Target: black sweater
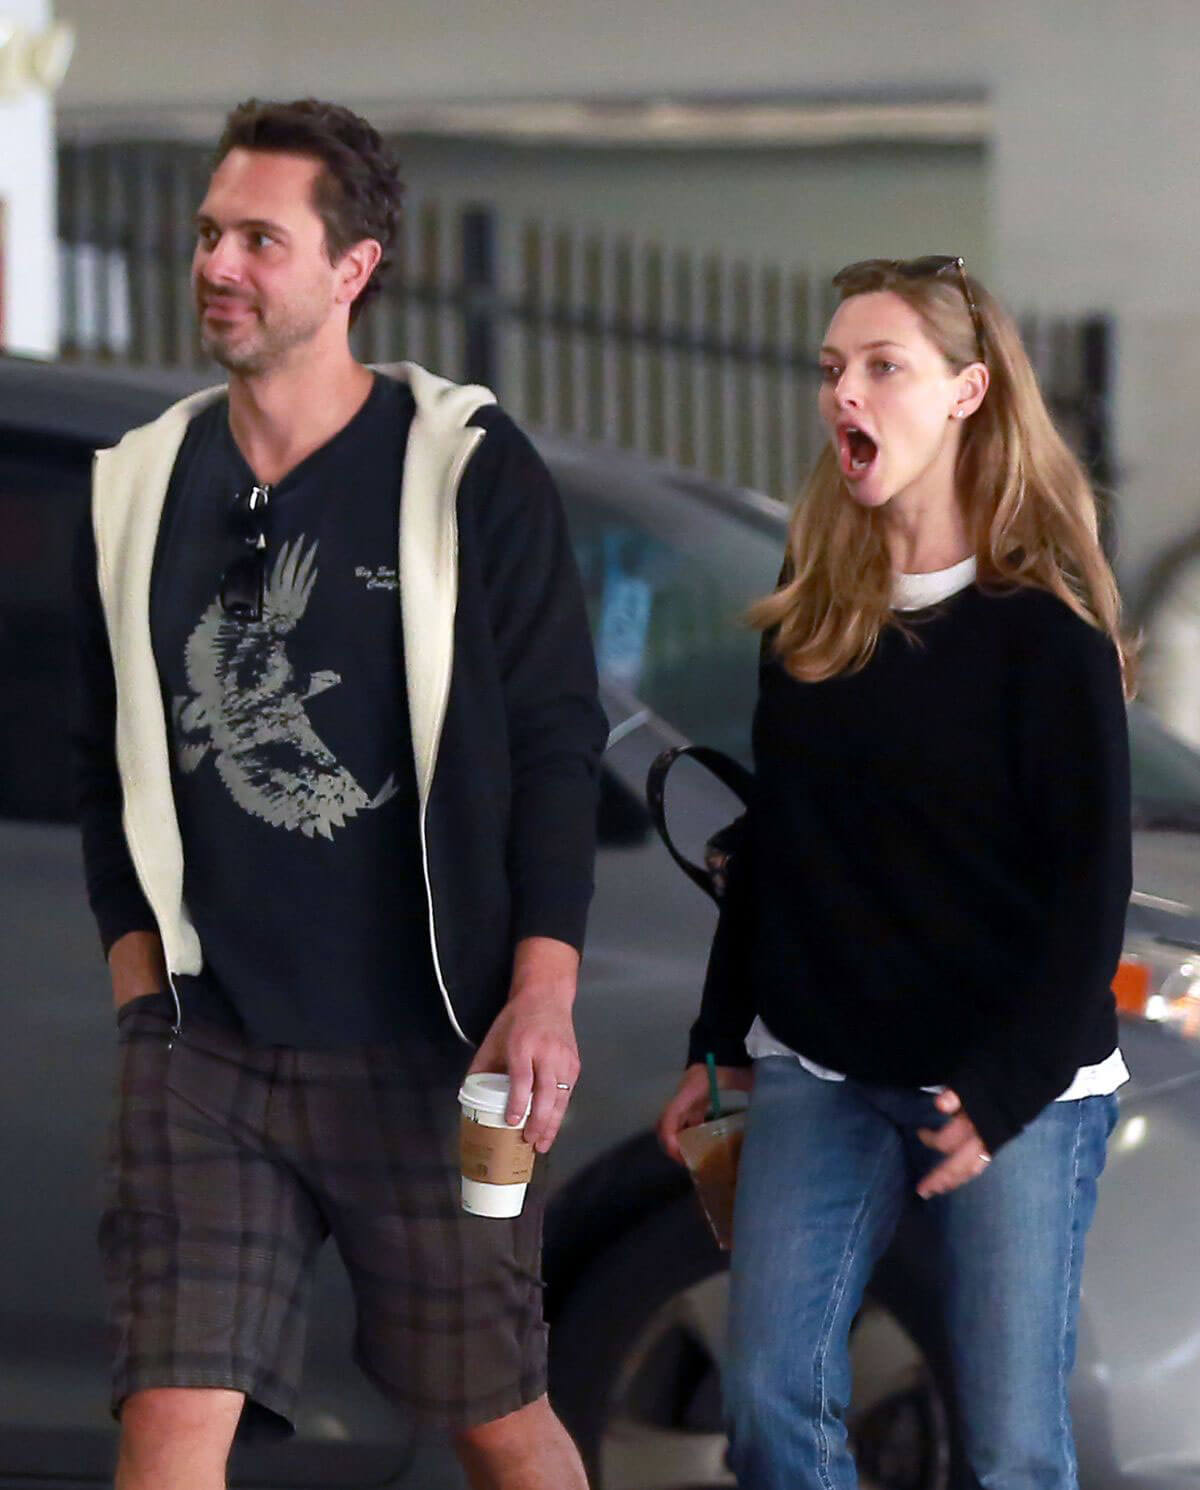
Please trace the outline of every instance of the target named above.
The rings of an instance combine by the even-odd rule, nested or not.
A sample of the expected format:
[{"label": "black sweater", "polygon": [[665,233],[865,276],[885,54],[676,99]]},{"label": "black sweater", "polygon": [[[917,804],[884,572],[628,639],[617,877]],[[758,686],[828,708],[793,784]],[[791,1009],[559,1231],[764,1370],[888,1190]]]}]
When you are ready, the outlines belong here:
[{"label": "black sweater", "polygon": [[1120,950],[1131,879],[1128,744],[1118,659],[1111,641],[1047,593],[1025,588],[998,596],[972,586],[928,611],[907,616],[916,639],[888,627],[866,668],[818,683],[796,682],[775,659],[764,663],[754,724],[755,795],[714,943],[689,1058],[745,1063],[744,1037],[757,1012],[775,1036],[814,1061],[870,1083],[952,1086],[993,1153],[1067,1087],[1079,1066],[1101,1062],[1116,1045],[1115,1005],[1110,985]]}]

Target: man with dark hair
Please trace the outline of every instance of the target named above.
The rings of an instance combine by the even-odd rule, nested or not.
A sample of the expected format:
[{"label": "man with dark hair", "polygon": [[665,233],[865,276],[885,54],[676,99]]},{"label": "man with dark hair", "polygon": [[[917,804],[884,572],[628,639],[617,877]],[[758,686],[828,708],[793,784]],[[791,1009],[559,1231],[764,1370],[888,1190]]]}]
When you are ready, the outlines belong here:
[{"label": "man with dark hair", "polygon": [[392,248],[399,220],[403,189],[397,166],[377,131],[365,120],[344,107],[319,100],[310,99],[283,104],[250,100],[236,107],[228,117],[215,153],[214,166],[219,166],[233,150],[298,156],[322,165],[312,185],[312,204],[323,225],[326,251],[331,262],[339,261],[354,245],[369,239],[379,244],[380,255],[375,268],[351,304],[349,318],[351,327],[382,289],[392,265]]},{"label": "man with dark hair", "polygon": [[331,1233],[346,1264],[357,1301],[356,1359],[406,1411],[449,1432],[473,1486],[567,1489],[585,1483],[578,1454],[547,1404],[539,1261],[543,1187],[535,1177],[523,1215],[511,1220],[470,1217],[459,1208],[456,1089],[466,1069],[510,1072],[509,1118],[543,1154],[553,1142],[579,1069],[571,1012],[591,881],[596,766],[605,735],[583,605],[559,502],[545,466],[485,388],[455,386],[410,363],[383,377],[352,358],[347,329],[386,265],[399,205],[399,180],[375,130],[346,110],[314,101],[243,105],[231,115],[197,220],[193,283],[204,346],[228,371],[228,385],[193,396],[97,457],[91,515],[78,552],[84,702],[77,734],[86,879],[111,971],[120,1035],[118,1094],[101,1241],[116,1330],[114,1409],[120,1418],[119,1490],[216,1490],[237,1428],[291,1431],[313,1257]]}]

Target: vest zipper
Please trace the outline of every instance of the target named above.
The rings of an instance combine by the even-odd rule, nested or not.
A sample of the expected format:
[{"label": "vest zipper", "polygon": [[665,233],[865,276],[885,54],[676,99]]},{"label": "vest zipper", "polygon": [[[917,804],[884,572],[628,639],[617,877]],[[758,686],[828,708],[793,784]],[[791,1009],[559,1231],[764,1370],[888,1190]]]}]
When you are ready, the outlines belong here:
[{"label": "vest zipper", "polygon": [[[466,1045],[474,1044],[459,1022],[444,977],[438,948],[433,888],[430,870],[426,824],[428,805],[431,798],[438,754],[453,670],[453,649],[450,667],[445,678],[438,711],[439,724],[428,769],[427,783],[421,793],[419,820],[419,833],[429,916],[429,934],[435,974],[446,1012],[455,1033]],[[483,429],[470,435],[456,456],[448,474],[447,494],[453,510],[466,466],[484,436]],[[457,529],[456,525],[454,562],[457,567]],[[422,784],[418,781],[419,792]]]},{"label": "vest zipper", "polygon": [[167,974],[168,985],[174,1005],[175,1017],[167,1044],[167,1049],[170,1050],[181,1033],[182,1027],[182,1010],[181,1001],[176,988],[173,974],[169,968]]}]

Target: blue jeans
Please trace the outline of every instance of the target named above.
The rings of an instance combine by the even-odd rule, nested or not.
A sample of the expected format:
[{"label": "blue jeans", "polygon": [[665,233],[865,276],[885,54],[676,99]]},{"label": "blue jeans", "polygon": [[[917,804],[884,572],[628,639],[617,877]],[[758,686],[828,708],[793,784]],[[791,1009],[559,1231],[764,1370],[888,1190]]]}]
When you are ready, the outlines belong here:
[{"label": "blue jeans", "polygon": [[[758,1060],[738,1181],[731,1274],[730,1344],[723,1381],[733,1468],[744,1490],[854,1490],[857,1480],[844,1429],[851,1384],[847,1336],[875,1264],[885,1250],[920,1177],[941,1158],[917,1139],[917,1128],[942,1125],[931,1095],[915,1090],[820,1080],[787,1056]],[[926,1203],[938,1237],[942,1304],[952,1353],[961,1428],[968,1461],[983,1490],[1078,1490],[1067,1391],[1074,1356],[1083,1250],[1118,1102],[1109,1095],[1050,1105],[974,1181]]]}]

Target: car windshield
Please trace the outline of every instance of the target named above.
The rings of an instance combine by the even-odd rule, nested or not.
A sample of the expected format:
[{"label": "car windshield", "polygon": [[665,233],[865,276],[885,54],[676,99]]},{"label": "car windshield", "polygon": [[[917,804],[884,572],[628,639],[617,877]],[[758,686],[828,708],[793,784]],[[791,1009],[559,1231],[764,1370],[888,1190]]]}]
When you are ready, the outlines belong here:
[{"label": "car windshield", "polygon": [[1200,754],[1162,726],[1145,707],[1134,703],[1129,710],[1132,784],[1135,823],[1137,827],[1200,831]]},{"label": "car windshield", "polygon": [[759,638],[742,620],[747,604],[773,587],[783,545],[782,523],[745,521],[682,479],[629,471],[597,492],[592,472],[559,462],[554,470],[567,505],[576,555],[582,572],[602,683],[613,694],[641,703],[687,739],[714,746],[748,763],[750,723],[756,693]]},{"label": "car windshield", "polygon": [[[785,521],[781,515],[748,514],[734,503],[717,503],[677,477],[627,473],[600,487],[589,467],[561,457],[553,464],[567,508],[585,586],[602,681],[644,705],[688,739],[720,748],[749,764],[749,727],[756,691],[759,638],[741,620],[748,602],[773,587],[784,545]],[[1164,728],[1145,707],[1135,703],[1128,709],[1135,825],[1140,828],[1200,831],[1200,755]]]}]

